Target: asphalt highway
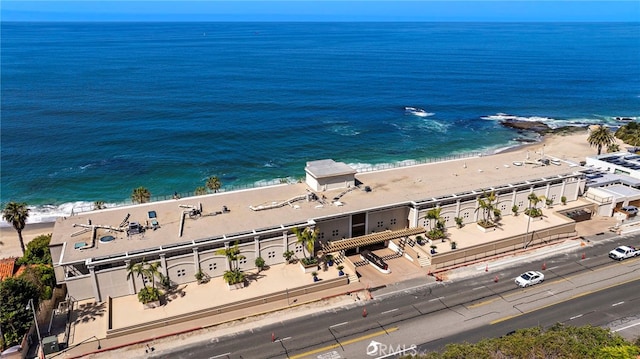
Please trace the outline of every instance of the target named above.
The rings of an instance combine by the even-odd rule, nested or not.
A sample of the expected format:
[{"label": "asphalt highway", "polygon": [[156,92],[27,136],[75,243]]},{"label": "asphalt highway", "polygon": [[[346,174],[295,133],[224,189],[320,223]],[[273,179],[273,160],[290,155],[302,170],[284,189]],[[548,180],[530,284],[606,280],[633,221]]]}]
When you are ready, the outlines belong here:
[{"label": "asphalt highway", "polygon": [[[640,300],[640,258],[617,262],[608,258],[607,251],[623,244],[640,245],[640,236],[623,238],[619,237],[586,246],[579,251],[557,254],[543,258],[529,259],[525,257],[511,266],[486,272],[480,271],[469,277],[453,281],[436,282],[430,276],[404,289],[392,291],[388,288],[372,292],[373,300],[355,303],[346,307],[319,312],[314,315],[270,324],[222,337],[211,336],[207,341],[181,346],[177,340],[175,350],[153,353],[152,358],[315,358],[325,359],[377,357],[392,357],[401,352],[410,354],[414,351],[438,350],[448,343],[474,342],[483,338],[504,335],[516,329],[540,325],[547,326],[560,322],[576,325],[589,324],[603,326],[617,321],[622,322],[638,315]],[[545,282],[529,288],[518,288],[513,279],[527,270],[539,270],[545,274]]]}]

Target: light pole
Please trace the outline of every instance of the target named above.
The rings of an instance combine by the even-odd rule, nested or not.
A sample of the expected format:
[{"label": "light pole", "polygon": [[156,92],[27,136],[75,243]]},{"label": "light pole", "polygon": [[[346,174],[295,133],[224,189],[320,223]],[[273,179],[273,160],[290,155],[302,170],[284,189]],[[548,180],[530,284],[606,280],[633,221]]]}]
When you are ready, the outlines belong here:
[{"label": "light pole", "polygon": [[40,333],[36,314],[35,307],[33,302],[33,298],[30,298],[26,308],[27,309],[31,308],[33,315],[35,325],[38,338],[38,340],[37,357],[40,358],[41,357],[40,353],[43,349],[42,344],[42,338]]}]

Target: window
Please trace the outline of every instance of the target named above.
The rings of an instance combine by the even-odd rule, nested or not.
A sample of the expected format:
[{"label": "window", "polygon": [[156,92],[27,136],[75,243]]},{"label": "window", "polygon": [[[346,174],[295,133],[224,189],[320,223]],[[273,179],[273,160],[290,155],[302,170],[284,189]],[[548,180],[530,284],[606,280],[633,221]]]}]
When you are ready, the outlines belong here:
[{"label": "window", "polygon": [[518,207],[521,208],[522,208],[524,204],[523,201],[519,201],[521,202],[518,202]]},{"label": "window", "polygon": [[248,258],[244,257],[238,260],[239,265],[240,264],[245,264],[247,263],[247,259]]},{"label": "window", "polygon": [[322,232],[319,234],[319,238],[322,239],[326,238],[325,237],[325,233],[323,232]]},{"label": "window", "polygon": [[267,257],[270,259],[275,258],[275,251],[270,251],[267,253]]},{"label": "window", "polygon": [[302,245],[296,244],[295,248],[294,249],[295,253],[300,254],[298,253],[302,253]]},{"label": "window", "polygon": [[466,219],[470,218],[470,212],[466,211],[468,212],[463,212],[463,213],[462,217]]},{"label": "window", "polygon": [[214,263],[209,263],[208,267],[209,271],[215,271],[217,268],[217,263],[213,262]]},{"label": "window", "polygon": [[339,230],[337,229],[333,230],[332,231],[332,237],[337,237],[339,234]]},{"label": "window", "polygon": [[397,224],[397,220],[394,218],[393,217],[390,221],[391,226],[392,225],[396,225]]},{"label": "window", "polygon": [[378,221],[377,223],[377,227],[380,228],[384,226],[384,222],[382,221]]},{"label": "window", "polygon": [[186,275],[186,270],[184,269],[178,269],[176,272],[176,276],[178,277],[182,277]]}]

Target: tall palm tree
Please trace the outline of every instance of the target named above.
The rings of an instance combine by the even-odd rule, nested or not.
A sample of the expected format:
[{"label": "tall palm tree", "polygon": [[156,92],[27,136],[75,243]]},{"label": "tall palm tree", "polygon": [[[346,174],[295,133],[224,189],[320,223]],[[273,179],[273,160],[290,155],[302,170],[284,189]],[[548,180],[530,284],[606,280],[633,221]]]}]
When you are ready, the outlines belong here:
[{"label": "tall palm tree", "polygon": [[127,280],[129,280],[133,277],[141,277],[144,275],[145,269],[145,263],[147,263],[143,260],[142,262],[136,262],[138,263],[131,262],[130,261],[126,268],[127,276]]},{"label": "tall palm tree", "polygon": [[478,207],[476,211],[482,210],[483,219],[483,223],[491,222],[493,218],[492,218],[495,211],[495,207],[493,202],[496,201],[496,196],[494,190],[488,194],[484,192],[481,197],[478,198]]},{"label": "tall palm tree", "polygon": [[9,202],[5,207],[2,212],[2,216],[4,220],[11,224],[17,232],[23,256],[24,256],[25,252],[25,248],[24,241],[22,234],[22,230],[25,228],[26,222],[29,216],[29,210],[26,203]]},{"label": "tall palm tree", "polygon": [[134,203],[148,203],[151,197],[151,194],[147,188],[143,187],[139,187],[134,189],[132,193],[131,198]]},{"label": "tall palm tree", "polygon": [[591,147],[596,147],[598,151],[597,154],[600,155],[603,147],[611,145],[615,143],[615,138],[607,126],[599,125],[591,131],[587,139],[587,140]]},{"label": "tall palm tree", "polygon": [[[296,235],[297,239],[297,244],[302,244],[304,258],[309,260],[313,257],[315,244],[318,234],[319,230],[317,228],[313,230],[309,227],[302,229],[296,227],[291,230]],[[306,256],[305,250],[309,253],[309,257]]]},{"label": "tall palm tree", "polygon": [[147,263],[147,264],[144,270],[146,272],[144,273],[146,277],[151,279],[152,283],[152,288],[155,288],[155,278],[157,277],[161,277],[162,274],[159,269],[162,267],[160,262],[154,262],[150,263]]},{"label": "tall palm tree", "polygon": [[199,186],[195,189],[194,193],[196,196],[205,195],[207,193],[207,189],[206,188],[202,186]]},{"label": "tall palm tree", "polygon": [[206,182],[206,186],[207,188],[215,193],[221,188],[221,184],[220,179],[216,176],[212,176],[208,178]]}]

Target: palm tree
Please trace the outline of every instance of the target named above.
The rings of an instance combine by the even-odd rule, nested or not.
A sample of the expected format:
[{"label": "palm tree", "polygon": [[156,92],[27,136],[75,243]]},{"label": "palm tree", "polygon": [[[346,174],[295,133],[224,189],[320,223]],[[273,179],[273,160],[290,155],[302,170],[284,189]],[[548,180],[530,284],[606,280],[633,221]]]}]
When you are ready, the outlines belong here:
[{"label": "palm tree", "polygon": [[429,220],[431,229],[437,228],[434,222],[435,221],[439,221],[441,217],[441,210],[443,210],[439,207],[437,207],[431,209],[427,211],[424,218],[428,220]]},{"label": "palm tree", "polygon": [[94,206],[94,210],[100,210],[106,208],[105,206],[105,202],[103,201],[95,201],[93,205]]},{"label": "palm tree", "polygon": [[430,221],[430,228],[427,235],[430,239],[441,239],[445,238],[445,223],[441,216],[441,207],[437,207],[431,209],[427,211],[424,218]]},{"label": "palm tree", "polygon": [[240,270],[239,265],[239,261],[246,258],[246,257],[240,254],[240,250],[238,246],[238,242],[236,241],[233,247],[228,247],[219,249],[215,253],[219,255],[225,255],[229,264],[229,270],[225,271],[223,277],[226,282],[231,285],[240,283],[244,282],[244,273]]},{"label": "palm tree", "polygon": [[151,195],[151,194],[147,188],[143,187],[139,187],[135,189],[134,189],[132,193],[131,198],[134,203],[145,203],[149,202]]},{"label": "palm tree", "polygon": [[615,138],[607,126],[599,125],[591,131],[589,135],[587,140],[591,147],[596,147],[598,151],[597,154],[600,155],[603,147],[611,145],[615,143]]},{"label": "palm tree", "polygon": [[482,197],[478,197],[478,207],[475,211],[482,210],[483,217],[482,224],[491,224],[492,220],[492,217],[495,212],[495,207],[493,203],[496,199],[495,192],[493,191],[488,194],[483,193]]},{"label": "palm tree", "polygon": [[200,186],[195,189],[195,194],[196,196],[205,195],[207,193],[207,189],[203,186]]},{"label": "palm tree", "polygon": [[206,182],[206,186],[207,188],[215,193],[221,188],[221,184],[220,179],[216,176],[212,176],[208,178]]},{"label": "palm tree", "polygon": [[22,230],[25,228],[26,222],[29,216],[29,210],[26,203],[9,202],[5,207],[2,212],[2,216],[4,220],[11,224],[17,232],[23,256],[24,256],[25,252],[25,248],[24,241],[22,234]]},{"label": "palm tree", "polygon": [[155,288],[155,280],[156,276],[160,278],[162,277],[162,273],[158,270],[162,267],[160,262],[153,262],[151,263],[147,263],[147,264],[144,270],[145,271],[144,275],[148,278],[150,278],[152,282],[152,288]]},{"label": "palm tree", "polygon": [[133,263],[135,262],[129,262],[126,268],[127,274],[127,280],[131,280],[130,279],[135,276],[139,276],[141,277],[144,275],[145,271],[145,262],[144,260],[141,262]]},{"label": "palm tree", "polygon": [[[302,229],[296,227],[291,230],[296,235],[297,239],[297,244],[301,244],[303,249],[304,260],[308,263],[312,262],[314,252],[315,242],[316,242],[319,230],[317,228],[313,230],[309,227]],[[305,253],[305,250],[310,253],[308,258]]]},{"label": "palm tree", "polygon": [[531,217],[536,217],[538,216],[538,212],[537,205],[543,198],[538,196],[534,193],[530,193],[527,198],[529,202],[529,206],[527,210],[525,210],[525,214],[526,214]]}]

